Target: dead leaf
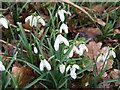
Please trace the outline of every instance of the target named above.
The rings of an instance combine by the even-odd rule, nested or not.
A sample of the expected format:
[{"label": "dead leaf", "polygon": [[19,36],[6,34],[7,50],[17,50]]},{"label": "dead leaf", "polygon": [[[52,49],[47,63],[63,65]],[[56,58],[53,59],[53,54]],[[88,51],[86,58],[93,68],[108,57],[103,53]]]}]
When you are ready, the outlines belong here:
[{"label": "dead leaf", "polygon": [[20,88],[24,87],[26,84],[32,81],[34,77],[33,78],[33,73],[31,69],[28,67],[24,66],[18,67],[20,66],[13,66],[12,69],[12,74],[15,79],[16,80],[17,80]]},{"label": "dead leaf", "polygon": [[[116,69],[112,69],[114,70],[109,73],[109,74],[111,78],[115,79],[116,78],[120,78],[120,70]],[[120,82],[118,81],[119,82],[115,82],[115,84],[116,86],[120,86]]]},{"label": "dead leaf", "polygon": [[85,52],[85,57],[87,55],[88,57],[89,55],[92,60],[96,60],[97,55],[98,56],[100,49],[102,45],[102,43],[100,42],[97,43],[93,41],[91,41],[91,43],[90,41],[88,45],[87,43],[88,52]]},{"label": "dead leaf", "polygon": [[79,35],[82,37],[89,38],[93,39],[92,40],[96,38],[97,37],[95,36],[100,34],[100,32],[98,28],[87,27],[89,28],[82,27],[84,28],[79,29],[78,32],[79,30]]}]

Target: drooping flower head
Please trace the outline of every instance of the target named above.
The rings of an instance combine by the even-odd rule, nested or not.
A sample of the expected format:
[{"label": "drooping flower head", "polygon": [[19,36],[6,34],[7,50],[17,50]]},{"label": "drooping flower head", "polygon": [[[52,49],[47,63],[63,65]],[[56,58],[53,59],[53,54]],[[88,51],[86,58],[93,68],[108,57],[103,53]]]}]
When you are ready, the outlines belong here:
[{"label": "drooping flower head", "polygon": [[76,79],[77,78],[76,69],[79,69],[79,66],[76,64],[75,64],[71,66],[70,65],[66,68],[66,72],[68,72],[70,69],[70,74],[73,79]]},{"label": "drooping flower head", "polygon": [[85,44],[80,44],[79,47],[79,55],[82,56],[84,51],[86,50],[87,53],[88,51],[88,49]]},{"label": "drooping flower head", "polygon": [[58,14],[59,16],[61,21],[64,22],[65,18],[64,14],[69,14],[71,17],[71,13],[66,11],[62,9],[60,11],[59,9],[57,13],[56,14],[56,18]]},{"label": "drooping flower head", "polygon": [[63,29],[65,33],[68,33],[68,26],[66,24],[62,23],[62,25],[60,27],[60,33],[62,33]]},{"label": "drooping flower head", "polygon": [[69,46],[69,43],[67,39],[60,34],[56,37],[56,39],[54,45],[55,50],[58,51],[59,47],[59,44],[63,43],[67,46]]},{"label": "drooping flower head", "polygon": [[47,70],[51,70],[51,66],[47,60],[45,59],[43,60],[41,60],[39,67],[42,72],[44,69],[45,68],[47,68]]},{"label": "drooping flower head", "polygon": [[64,73],[65,69],[65,65],[64,64],[60,64],[59,68],[61,73]]},{"label": "drooping flower head", "polygon": [[35,26],[36,27],[38,23],[41,23],[44,27],[45,25],[45,21],[39,16],[35,16],[32,15],[28,16],[25,20],[26,23],[29,19],[30,23],[30,26],[33,26],[31,27]]}]

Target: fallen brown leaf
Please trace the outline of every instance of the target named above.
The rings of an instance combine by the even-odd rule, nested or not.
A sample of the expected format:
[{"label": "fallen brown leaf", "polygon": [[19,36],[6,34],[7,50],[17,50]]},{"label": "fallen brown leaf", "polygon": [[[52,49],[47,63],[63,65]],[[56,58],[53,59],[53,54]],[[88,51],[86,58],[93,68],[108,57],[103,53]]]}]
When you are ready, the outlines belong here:
[{"label": "fallen brown leaf", "polygon": [[[114,70],[109,73],[109,74],[111,78],[115,79],[116,78],[120,78],[120,70],[116,69],[112,69]],[[119,82],[115,82],[115,84],[116,86],[120,86],[120,82],[118,81]]]},{"label": "fallen brown leaf", "polygon": [[18,67],[20,66],[13,66],[12,69],[12,74],[15,79],[16,80],[17,80],[20,88],[22,88],[31,81],[32,81],[34,77],[33,78],[33,73],[31,69],[28,67],[24,66]]}]

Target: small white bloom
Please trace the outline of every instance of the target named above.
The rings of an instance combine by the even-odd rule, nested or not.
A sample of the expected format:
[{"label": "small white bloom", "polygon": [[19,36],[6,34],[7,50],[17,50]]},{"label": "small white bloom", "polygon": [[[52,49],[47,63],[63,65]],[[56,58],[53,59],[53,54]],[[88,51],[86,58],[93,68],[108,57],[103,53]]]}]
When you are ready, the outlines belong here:
[{"label": "small white bloom", "polygon": [[58,51],[59,47],[59,44],[63,43],[67,46],[69,46],[69,43],[67,39],[60,34],[59,34],[56,39],[54,45],[55,50]]},{"label": "small white bloom", "polygon": [[112,50],[114,49],[110,50],[109,56],[113,56],[113,58],[116,58],[116,53]]},{"label": "small white bloom", "polygon": [[47,60],[45,59],[43,60],[41,60],[39,67],[42,72],[46,66],[47,70],[51,70],[51,66]]},{"label": "small white bloom", "polygon": [[76,79],[77,78],[76,69],[79,69],[79,66],[76,64],[74,64],[71,68],[70,64],[66,69],[66,71],[67,73],[70,68],[70,74],[73,79]]},{"label": "small white bloom", "polygon": [[0,18],[0,25],[2,25],[6,28],[8,28],[8,22],[6,18]]},{"label": "small white bloom", "polygon": [[45,21],[39,16],[35,16],[29,15],[31,16],[28,16],[25,20],[26,23],[29,19],[30,23],[30,26],[35,26],[36,28],[37,24],[37,23],[41,23],[44,27],[45,25]]},{"label": "small white bloom", "polygon": [[60,19],[63,23],[65,19],[64,13],[71,15],[71,13],[69,12],[64,11],[66,10],[60,9],[62,10],[58,10],[58,11],[56,15],[57,16],[58,13],[59,17],[60,15]]},{"label": "small white bloom", "polygon": [[106,60],[107,59],[111,56],[113,56],[113,58],[116,58],[116,54],[113,50],[113,49],[109,51],[107,51],[107,53],[105,55]]},{"label": "small white bloom", "polygon": [[60,27],[60,32],[61,34],[63,29],[65,33],[68,33],[68,26],[67,25],[63,23]]},{"label": "small white bloom", "polygon": [[37,54],[38,53],[38,49],[34,46],[34,53]]},{"label": "small white bloom", "polygon": [[79,55],[82,56],[84,51],[85,49],[87,53],[88,51],[88,49],[85,44],[80,44],[79,47]]},{"label": "small white bloom", "polygon": [[1,61],[0,62],[0,71],[4,71],[5,69],[5,67]]},{"label": "small white bloom", "polygon": [[[68,56],[66,57],[68,58],[72,57],[74,52],[78,54],[79,54],[79,51],[77,47],[75,46],[74,45]],[[64,52],[65,53],[68,51],[65,49]]]},{"label": "small white bloom", "polygon": [[63,64],[62,63],[59,67],[61,73],[64,73],[65,69],[65,65]]},{"label": "small white bloom", "polygon": [[98,56],[97,61],[98,62],[103,61],[104,62],[106,58],[106,56],[102,53]]}]

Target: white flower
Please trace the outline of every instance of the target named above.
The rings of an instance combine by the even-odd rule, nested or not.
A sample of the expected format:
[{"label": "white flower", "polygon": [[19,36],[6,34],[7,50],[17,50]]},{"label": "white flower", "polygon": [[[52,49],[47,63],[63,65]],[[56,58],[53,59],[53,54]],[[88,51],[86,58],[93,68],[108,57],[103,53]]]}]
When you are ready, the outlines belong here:
[{"label": "white flower", "polygon": [[59,67],[61,73],[64,73],[65,69],[65,65],[63,64],[62,63]]},{"label": "white flower", "polygon": [[60,9],[62,10],[58,10],[57,14],[56,12],[56,17],[58,13],[59,17],[60,15],[60,19],[63,23],[65,19],[64,13],[69,14],[71,17],[71,13],[69,12],[64,11],[66,10]]},{"label": "white flower", "polygon": [[45,25],[45,21],[39,16],[35,16],[29,15],[31,16],[28,16],[25,20],[26,23],[29,19],[30,23],[30,26],[35,26],[36,27],[38,23],[41,23],[44,27]]},{"label": "white flower", "polygon": [[98,62],[103,61],[104,62],[106,58],[106,56],[102,53],[98,56],[97,61]]},{"label": "white flower", "polygon": [[4,71],[5,69],[5,67],[1,61],[0,62],[0,71]]},{"label": "white flower", "polygon": [[87,53],[88,51],[88,49],[85,44],[80,44],[79,47],[79,55],[82,56],[84,51],[85,49]]},{"label": "white flower", "polygon": [[0,18],[0,25],[2,25],[6,28],[8,28],[8,22],[6,18]]},{"label": "white flower", "polygon": [[63,23],[60,27],[60,32],[61,34],[63,29],[65,33],[68,33],[68,26],[67,25]]},{"label": "white flower", "polygon": [[66,69],[66,71],[67,73],[70,68],[70,74],[73,79],[76,79],[77,78],[76,69],[79,69],[79,66],[76,64],[74,64],[71,68],[70,64]]},{"label": "white flower", "polygon": [[39,67],[42,72],[45,67],[48,69],[46,70],[51,70],[51,66],[47,60],[45,59],[43,60],[41,60]]},{"label": "white flower", "polygon": [[60,34],[59,34],[56,39],[54,45],[55,50],[58,51],[59,47],[59,44],[63,43],[67,46],[69,46],[69,43],[67,39]]},{"label": "white flower", "polygon": [[110,50],[109,55],[109,56],[113,56],[113,58],[116,58],[116,53],[112,50],[114,49]]},{"label": "white flower", "polygon": [[38,49],[34,46],[34,53],[37,54],[38,53]]},{"label": "white flower", "polygon": [[[75,46],[74,45],[68,56],[66,57],[68,58],[72,57],[74,52],[78,54],[79,54],[79,51],[77,47]],[[68,51],[65,49],[64,52],[65,53]]]},{"label": "white flower", "polygon": [[97,62],[102,61],[103,61],[103,62],[111,56],[113,56],[113,58],[116,58],[116,53],[112,50],[114,49],[110,50],[108,53],[108,49],[106,53],[101,53],[99,57],[97,58]]}]

